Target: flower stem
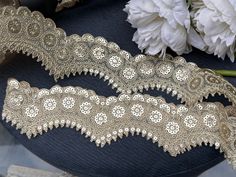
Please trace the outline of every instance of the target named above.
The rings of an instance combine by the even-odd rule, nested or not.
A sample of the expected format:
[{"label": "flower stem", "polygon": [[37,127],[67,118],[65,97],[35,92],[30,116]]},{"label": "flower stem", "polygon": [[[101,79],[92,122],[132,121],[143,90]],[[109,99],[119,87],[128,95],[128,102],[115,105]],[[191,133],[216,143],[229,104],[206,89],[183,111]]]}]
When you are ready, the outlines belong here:
[{"label": "flower stem", "polygon": [[230,77],[236,77],[236,70],[214,70],[215,72],[216,73],[223,76]]}]

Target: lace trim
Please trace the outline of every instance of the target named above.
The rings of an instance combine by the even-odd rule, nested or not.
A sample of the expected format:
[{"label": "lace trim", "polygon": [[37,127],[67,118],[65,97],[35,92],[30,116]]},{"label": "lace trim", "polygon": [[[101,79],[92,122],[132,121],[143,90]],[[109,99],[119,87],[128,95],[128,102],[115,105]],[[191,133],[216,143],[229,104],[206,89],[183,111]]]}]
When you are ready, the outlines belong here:
[{"label": "lace trim", "polygon": [[135,94],[122,94],[117,97],[110,97],[106,98],[95,94],[95,92],[77,87],[65,87],[55,86],[49,90],[43,89],[31,88],[28,83],[10,79],[8,83],[6,98],[4,104],[3,117],[7,122],[11,121],[13,126],[14,124],[17,129],[21,129],[21,134],[25,133],[30,138],[54,128],[63,127],[75,128],[87,137],[90,137],[91,142],[95,142],[99,146],[103,147],[106,143],[110,144],[111,142],[130,134],[142,135],[148,139],[152,139],[153,143],[158,142],[158,146],[163,146],[164,151],[168,151],[170,155],[175,156],[203,143],[213,145],[223,151],[230,162],[236,167],[236,142],[235,138],[236,124],[236,119],[232,111],[235,107],[229,107],[225,108],[221,103],[214,103],[204,102],[196,104],[193,108],[181,104],[177,106],[173,104],[167,104],[162,97],[152,97],[147,95]]},{"label": "lace trim", "polygon": [[46,70],[50,70],[50,75],[54,75],[55,79],[63,79],[65,74],[68,78],[70,74],[82,73],[82,72],[100,76],[109,81],[113,88],[117,88],[117,92],[128,93],[140,91],[144,89],[160,89],[172,94],[172,96],[177,95],[177,98],[188,105],[192,105],[196,103],[211,94],[219,93],[223,94],[235,104],[236,102],[236,92],[235,88],[221,77],[216,75],[210,70],[201,69],[192,63],[188,63],[181,57],[172,58],[171,56],[167,56],[165,60],[149,56],[141,55],[133,57],[126,51],[120,49],[118,45],[112,42],[107,42],[104,38],[100,37],[94,38],[91,34],[86,34],[82,36],[77,35],[67,36],[63,30],[56,27],[54,23],[51,19],[45,19],[41,13],[37,12],[31,12],[25,7],[13,8],[15,7],[5,7],[0,10],[0,50],[5,51],[18,52],[22,51],[28,55],[32,54],[32,57],[38,57],[37,61],[42,61],[42,65],[44,65]]}]

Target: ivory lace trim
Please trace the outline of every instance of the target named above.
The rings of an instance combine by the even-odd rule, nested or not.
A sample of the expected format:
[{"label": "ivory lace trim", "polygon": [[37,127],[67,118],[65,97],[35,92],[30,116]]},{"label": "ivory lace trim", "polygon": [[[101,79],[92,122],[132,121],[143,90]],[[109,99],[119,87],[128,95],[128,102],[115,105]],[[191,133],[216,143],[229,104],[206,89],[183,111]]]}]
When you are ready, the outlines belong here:
[{"label": "ivory lace trim", "polygon": [[54,75],[55,80],[60,78],[63,79],[65,74],[68,78],[70,74],[83,73],[89,73],[93,75],[98,75],[106,80],[121,93],[129,93],[141,91],[145,89],[160,89],[172,94],[172,96],[177,95],[177,98],[188,105],[192,105],[206,97],[210,94],[214,95],[216,93],[223,94],[233,102],[233,106],[236,102],[236,91],[234,87],[219,76],[215,75],[213,71],[206,69],[201,69],[193,63],[188,63],[181,57],[175,57],[167,56],[165,60],[155,57],[140,55],[133,57],[126,51],[120,49],[118,45],[112,42],[107,42],[103,37],[94,37],[90,34],[86,34],[82,36],[76,35],[66,36],[65,32],[61,29],[56,27],[54,23],[51,19],[45,19],[42,14],[36,11],[32,12],[26,7],[20,7],[16,9],[13,7],[9,6],[0,9],[0,49],[4,52],[8,51],[15,52],[22,52],[28,55],[32,54],[32,57],[37,57],[37,61],[42,61],[42,65],[44,65],[46,70],[50,70],[50,75]]},{"label": "ivory lace trim", "polygon": [[77,87],[65,87],[55,86],[49,90],[43,89],[31,88],[29,84],[25,82],[19,82],[14,79],[9,79],[4,106],[3,113],[3,117],[7,122],[11,121],[13,126],[14,124],[17,129],[21,129],[21,134],[25,133],[30,138],[36,136],[54,128],[65,127],[75,128],[99,146],[103,147],[107,143],[109,144],[114,141],[125,136],[137,134],[147,138],[152,139],[153,143],[158,142],[158,146],[163,146],[164,151],[168,151],[170,155],[175,156],[203,143],[212,145],[224,152],[228,160],[236,168],[236,142],[235,138],[236,126],[236,122],[235,113],[233,113],[233,107],[225,107],[220,103],[205,102],[199,103],[192,107],[189,107],[182,104],[178,105],[170,104],[166,103],[162,97],[152,97],[148,95],[134,94],[121,94],[117,97],[105,97],[96,95],[95,92]]}]

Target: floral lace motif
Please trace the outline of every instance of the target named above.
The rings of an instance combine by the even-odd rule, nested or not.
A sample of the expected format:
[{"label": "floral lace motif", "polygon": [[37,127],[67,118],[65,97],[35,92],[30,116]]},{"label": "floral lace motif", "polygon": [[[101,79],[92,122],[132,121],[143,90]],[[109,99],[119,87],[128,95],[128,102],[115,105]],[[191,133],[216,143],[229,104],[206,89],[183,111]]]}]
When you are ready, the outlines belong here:
[{"label": "floral lace motif", "polygon": [[188,105],[192,105],[196,103],[211,94],[219,93],[224,95],[236,104],[236,91],[234,87],[219,76],[215,75],[213,71],[198,68],[195,64],[186,62],[182,57],[175,57],[167,56],[165,60],[150,56],[140,55],[133,57],[126,51],[120,49],[118,45],[112,42],[107,42],[104,38],[100,37],[94,38],[91,34],[86,34],[82,36],[76,35],[66,36],[65,32],[60,28],[56,28],[55,24],[52,20],[44,18],[42,14],[38,12],[31,12],[25,7],[16,8],[9,6],[0,9],[0,50],[4,52],[9,50],[12,52],[18,52],[22,51],[23,53],[32,54],[33,57],[37,57],[37,61],[41,61],[46,70],[50,70],[50,75],[54,75],[55,80],[71,74],[81,73],[98,75],[108,81],[118,92],[125,93],[129,93],[141,91],[144,89],[160,89],[175,96],[180,99]]},{"label": "floral lace motif", "polygon": [[107,143],[109,143],[130,134],[135,134],[144,136],[148,139],[152,139],[153,143],[158,142],[158,146],[163,146],[164,150],[169,152],[173,157],[203,143],[213,145],[218,149],[219,148],[223,151],[230,162],[236,168],[236,137],[235,139],[236,126],[235,107],[225,107],[220,103],[202,102],[192,106],[168,104],[162,97],[152,97],[148,95],[134,94],[121,94],[117,97],[110,97],[106,98],[95,94],[95,92],[77,87],[65,87],[55,86],[49,90],[43,89],[31,88],[28,83],[10,79],[8,83],[6,98],[4,104],[3,117],[7,122],[11,121],[13,125],[15,125],[17,129],[21,129],[21,134],[25,133],[30,138],[54,128],[65,127],[75,128],[78,132],[79,130],[99,146],[103,146]]}]

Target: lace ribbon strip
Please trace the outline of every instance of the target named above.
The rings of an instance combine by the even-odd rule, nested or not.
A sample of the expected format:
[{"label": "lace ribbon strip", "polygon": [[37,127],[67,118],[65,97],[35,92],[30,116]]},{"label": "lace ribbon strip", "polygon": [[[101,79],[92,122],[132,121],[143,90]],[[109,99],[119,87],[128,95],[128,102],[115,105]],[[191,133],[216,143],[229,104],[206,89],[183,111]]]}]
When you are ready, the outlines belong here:
[{"label": "lace ribbon strip", "polygon": [[178,105],[170,104],[166,103],[162,97],[152,97],[148,95],[134,94],[121,94],[117,97],[110,97],[106,98],[95,94],[95,92],[77,87],[65,87],[55,86],[49,90],[45,89],[31,88],[29,84],[25,82],[19,82],[14,79],[9,79],[8,84],[5,102],[4,101],[3,117],[7,122],[11,121],[12,125],[15,125],[17,129],[21,129],[21,134],[25,133],[30,138],[36,136],[54,128],[65,127],[75,128],[87,137],[90,137],[91,142],[95,142],[99,146],[103,147],[106,143],[110,144],[111,142],[130,134],[135,134],[140,135],[148,139],[152,139],[153,143],[158,142],[158,146],[162,146],[164,151],[168,151],[170,155],[175,156],[203,143],[213,145],[225,153],[225,156],[234,167],[236,167],[236,141],[235,137],[236,127],[236,119],[232,113],[233,107],[225,107],[220,103],[204,102],[196,104],[194,107],[188,107],[182,104]]},{"label": "lace ribbon strip", "polygon": [[188,63],[181,57],[175,57],[167,56],[165,60],[155,57],[140,55],[133,57],[126,51],[120,49],[118,45],[112,42],[108,42],[102,37],[94,37],[90,34],[86,34],[82,36],[76,35],[66,36],[65,32],[61,29],[56,27],[55,23],[50,19],[44,18],[42,14],[36,11],[32,12],[27,7],[19,7],[18,9],[10,6],[0,9],[0,50],[4,52],[8,51],[15,52],[22,52],[32,56],[33,58],[37,57],[37,61],[41,61],[46,70],[50,71],[49,75],[54,75],[55,80],[60,78],[63,79],[65,75],[69,77],[70,74],[83,73],[88,73],[98,75],[106,80],[121,93],[135,93],[144,89],[160,89],[175,96],[188,105],[193,105],[202,100],[210,94],[214,95],[215,93],[224,94],[235,106],[236,100],[236,92],[235,88],[220,76],[215,75],[213,71],[199,68],[193,63]]}]

